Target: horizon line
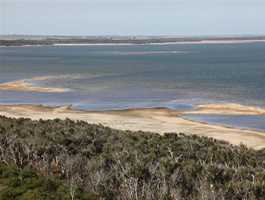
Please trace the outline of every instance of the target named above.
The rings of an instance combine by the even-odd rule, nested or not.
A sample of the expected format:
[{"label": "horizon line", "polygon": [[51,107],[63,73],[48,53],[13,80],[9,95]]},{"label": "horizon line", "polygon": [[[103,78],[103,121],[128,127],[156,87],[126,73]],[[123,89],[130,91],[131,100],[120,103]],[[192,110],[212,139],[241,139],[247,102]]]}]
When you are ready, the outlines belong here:
[{"label": "horizon line", "polygon": [[206,37],[210,38],[231,37],[265,37],[265,33],[263,34],[231,34],[213,35],[167,35],[163,34],[159,35],[158,34],[154,35],[130,35],[122,35],[118,34],[114,35],[110,34],[94,35],[80,35],[68,34],[70,35],[64,34],[0,34],[0,36],[17,36],[36,37],[159,37],[178,38],[199,38]]}]

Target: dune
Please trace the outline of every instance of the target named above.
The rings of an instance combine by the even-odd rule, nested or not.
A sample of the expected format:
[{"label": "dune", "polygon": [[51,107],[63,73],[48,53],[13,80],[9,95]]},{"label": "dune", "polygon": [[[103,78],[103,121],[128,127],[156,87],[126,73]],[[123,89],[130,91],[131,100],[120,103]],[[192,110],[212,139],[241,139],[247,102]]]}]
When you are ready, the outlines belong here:
[{"label": "dune", "polygon": [[183,112],[163,108],[137,109],[132,109],[117,111],[101,111],[94,112],[72,109],[71,106],[55,107],[51,107],[39,105],[0,105],[0,115],[17,118],[22,117],[30,118],[34,120],[43,119],[53,119],[58,118],[62,119],[69,118],[73,120],[82,120],[89,123],[100,124],[116,129],[138,131],[138,130],[150,132],[156,132],[160,134],[163,134],[167,132],[174,132],[179,133],[192,134],[214,138],[219,140],[223,140],[235,145],[243,144],[251,148],[258,149],[265,148],[265,133],[260,131],[248,130],[221,126],[219,125],[213,125],[192,121],[182,118]]}]

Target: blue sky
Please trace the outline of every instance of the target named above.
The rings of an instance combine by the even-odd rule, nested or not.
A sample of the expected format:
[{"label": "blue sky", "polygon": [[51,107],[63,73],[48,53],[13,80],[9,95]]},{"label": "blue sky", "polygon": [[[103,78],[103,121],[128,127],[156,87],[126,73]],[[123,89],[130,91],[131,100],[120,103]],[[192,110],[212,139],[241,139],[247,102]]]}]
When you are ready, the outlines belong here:
[{"label": "blue sky", "polygon": [[0,0],[0,34],[22,34],[53,35],[175,35],[179,36],[204,35],[223,35],[246,34],[265,35],[265,0],[160,0]]}]

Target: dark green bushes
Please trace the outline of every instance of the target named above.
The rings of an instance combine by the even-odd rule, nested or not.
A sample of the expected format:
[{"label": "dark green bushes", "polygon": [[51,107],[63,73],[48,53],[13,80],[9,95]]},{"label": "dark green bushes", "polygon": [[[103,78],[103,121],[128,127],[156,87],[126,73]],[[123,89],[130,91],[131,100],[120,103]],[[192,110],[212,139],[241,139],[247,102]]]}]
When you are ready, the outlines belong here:
[{"label": "dark green bushes", "polygon": [[[33,169],[40,175],[51,177],[62,180],[65,184],[69,195],[71,191],[73,199],[78,199],[78,189],[98,194],[104,199],[182,199],[251,199],[258,199],[263,200],[265,196],[265,150],[256,151],[242,146],[233,146],[227,143],[208,138],[181,134],[169,133],[163,136],[153,133],[136,132],[115,130],[99,125],[93,125],[80,121],[75,122],[68,119],[62,120],[33,121],[28,119],[12,119],[0,116],[0,161],[7,166],[11,165],[22,171],[29,168]],[[60,189],[49,193],[56,195]],[[43,178],[38,175],[38,179]]]},{"label": "dark green bushes", "polygon": [[[51,178],[46,178],[38,175],[30,169],[26,169],[20,170],[13,166],[8,166],[1,164],[0,167],[0,199],[3,200],[72,200],[71,193],[71,189],[63,184],[63,182],[50,177]],[[74,199],[81,200],[94,200],[99,199],[95,194],[84,192],[77,187],[76,192]]]}]

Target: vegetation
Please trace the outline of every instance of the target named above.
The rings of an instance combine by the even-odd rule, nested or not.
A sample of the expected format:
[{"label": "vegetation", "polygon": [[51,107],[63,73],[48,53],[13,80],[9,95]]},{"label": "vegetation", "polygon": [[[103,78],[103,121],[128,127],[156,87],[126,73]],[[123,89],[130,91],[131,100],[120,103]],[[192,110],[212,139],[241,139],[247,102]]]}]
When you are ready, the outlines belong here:
[{"label": "vegetation", "polygon": [[92,125],[82,121],[75,122],[68,119],[64,120],[47,120],[33,121],[29,119],[15,119],[0,117],[0,178],[0,198],[19,199],[98,199],[117,199],[124,200],[135,199],[139,200],[150,199],[160,199],[169,200],[177,199],[194,200],[229,199],[235,200],[246,199],[250,200],[255,199],[264,200],[265,194],[265,149],[258,151],[241,146],[233,146],[225,142],[203,137],[189,136],[182,134],[168,133],[163,136],[154,133],[123,131],[116,130],[100,125]]},{"label": "vegetation", "polygon": [[[69,188],[67,188],[63,182],[50,177],[51,178],[47,178],[40,176],[38,176],[35,172],[30,169],[26,169],[20,170],[13,166],[9,166],[1,164],[0,167],[0,200],[28,200],[32,199],[37,200],[70,200],[73,198],[69,192]],[[100,199],[94,194],[86,193],[76,187],[76,192],[75,199],[82,200],[93,200]]]}]

